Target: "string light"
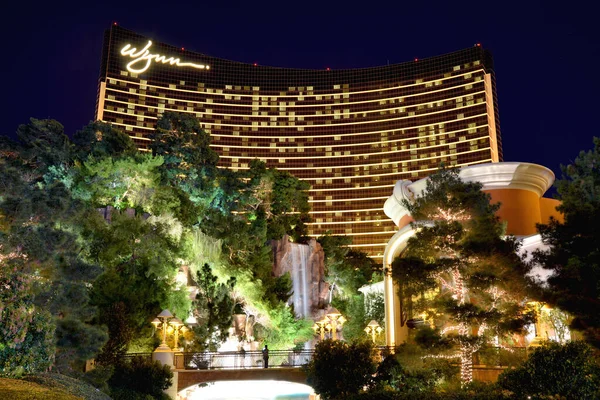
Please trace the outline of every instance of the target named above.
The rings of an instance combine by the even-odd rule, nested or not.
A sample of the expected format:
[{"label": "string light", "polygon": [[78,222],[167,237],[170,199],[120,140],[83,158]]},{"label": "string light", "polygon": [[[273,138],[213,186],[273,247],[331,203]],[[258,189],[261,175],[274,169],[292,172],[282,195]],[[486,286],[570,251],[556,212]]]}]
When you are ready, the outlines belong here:
[{"label": "string light", "polygon": [[422,356],[422,359],[432,358],[437,359],[452,359],[459,358],[461,357],[460,353],[457,353],[453,355],[428,355]]}]

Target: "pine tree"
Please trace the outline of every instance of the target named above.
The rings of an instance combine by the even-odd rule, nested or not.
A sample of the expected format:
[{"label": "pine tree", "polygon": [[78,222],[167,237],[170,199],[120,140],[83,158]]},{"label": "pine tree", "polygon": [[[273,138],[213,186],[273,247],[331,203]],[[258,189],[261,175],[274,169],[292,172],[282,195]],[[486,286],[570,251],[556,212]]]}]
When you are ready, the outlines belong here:
[{"label": "pine tree", "polygon": [[452,356],[460,357],[461,367],[461,380],[464,384],[472,380],[472,355],[485,345],[494,344],[502,345],[512,333],[522,333],[526,324],[530,322],[530,314],[526,312],[527,266],[517,255],[518,243],[513,237],[503,237],[503,225],[495,215],[500,205],[490,203],[490,196],[481,191],[482,185],[478,183],[466,183],[461,180],[457,171],[443,169],[428,178],[425,192],[413,202],[405,202],[404,206],[408,209],[415,221],[412,225],[417,233],[409,240],[406,252],[393,263],[393,273],[397,282],[402,282],[404,291],[401,295],[412,309],[413,316],[419,313],[437,330],[436,340],[438,347],[442,343],[449,344],[455,351]]},{"label": "pine tree", "polygon": [[204,264],[202,268],[196,274],[196,279],[199,290],[194,303],[194,313],[199,324],[193,328],[196,335],[192,348],[201,351],[207,350],[216,351],[220,344],[227,340],[229,333],[229,329],[232,325],[233,317],[233,312],[235,304],[232,294],[235,284],[235,277],[230,277],[226,283],[219,283],[217,277],[212,273],[211,268],[208,264]]},{"label": "pine tree", "polygon": [[561,205],[557,209],[564,214],[564,224],[554,219],[548,224],[537,226],[545,243],[551,246],[549,250],[538,252],[533,259],[540,265],[552,271],[546,289],[547,301],[572,315],[571,327],[581,331],[589,343],[600,349],[600,138],[594,138],[594,150],[586,152],[582,151],[572,164],[562,168],[563,176],[556,184]]}]

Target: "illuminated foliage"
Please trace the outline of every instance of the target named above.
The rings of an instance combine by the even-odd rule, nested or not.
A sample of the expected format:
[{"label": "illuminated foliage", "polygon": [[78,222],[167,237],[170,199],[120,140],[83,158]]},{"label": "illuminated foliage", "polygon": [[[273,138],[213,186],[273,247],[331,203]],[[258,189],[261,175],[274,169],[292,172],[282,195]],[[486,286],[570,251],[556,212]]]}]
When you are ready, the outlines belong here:
[{"label": "illuminated foliage", "polygon": [[[343,326],[343,336],[345,340],[352,342],[368,339],[372,336],[367,335],[364,330],[371,320],[375,320],[383,327],[385,319],[384,312],[384,304],[383,293],[375,294],[376,293],[365,295],[360,293],[350,296],[333,298],[332,305],[343,314],[347,321]],[[381,345],[385,345],[385,337],[383,333],[376,336],[376,344]]]},{"label": "illuminated foliage", "polygon": [[351,238],[346,236],[336,236],[328,234],[320,237],[316,240],[322,245],[325,255],[326,279],[331,286],[334,293],[342,297],[352,296],[357,293],[358,289],[371,281],[374,273],[378,267],[372,259],[368,257],[366,253],[354,250],[347,246],[351,244]]},{"label": "illuminated foliage", "polygon": [[216,165],[218,161],[218,154],[210,148],[210,137],[200,126],[198,120],[189,114],[169,112],[165,112],[157,122],[156,129],[151,135],[152,141],[150,147],[153,155],[164,159],[164,166],[161,170],[163,183],[180,188],[190,196],[190,200],[197,204],[202,203],[206,205],[213,199],[215,186],[214,182],[217,172]]},{"label": "illuminated foliage", "polygon": [[265,204],[264,211],[268,222],[267,227],[267,239],[280,239],[286,234],[297,240],[307,234],[307,229],[305,223],[309,221],[308,189],[310,188],[308,183],[297,179],[287,172],[274,169],[269,169],[264,178],[268,183],[263,185],[272,187],[271,193],[263,204]]},{"label": "illuminated foliage", "polygon": [[[0,164],[0,176],[7,178],[0,183],[0,219],[3,223],[0,229],[0,246],[15,250],[25,258],[15,268],[16,273],[35,278],[31,280],[27,290],[23,289],[32,301],[31,315],[43,314],[48,317],[36,320],[49,324],[45,329],[50,335],[49,342],[52,346],[51,358],[56,361],[54,369],[66,372],[79,367],[99,349],[106,339],[105,328],[93,325],[95,310],[89,304],[87,286],[100,272],[98,268],[82,261],[80,254],[83,245],[78,239],[78,223],[87,206],[73,200],[67,188],[61,180],[52,178],[51,169],[66,171],[70,168],[69,155],[72,147],[62,132],[62,127],[57,122],[32,120],[31,125],[19,127],[20,142],[2,141],[2,153],[6,156]],[[37,352],[42,356],[47,351],[38,347]],[[13,363],[21,362],[13,359]],[[54,355],[55,344],[57,353]]]},{"label": "illuminated foliage", "polygon": [[216,351],[221,343],[225,342],[229,334],[229,329],[232,325],[233,318],[234,300],[232,297],[232,292],[235,286],[236,279],[231,277],[224,283],[219,283],[217,277],[212,273],[211,268],[208,264],[204,264],[202,268],[197,272],[195,278],[199,290],[193,305],[193,313],[196,318],[198,325],[193,327],[196,336],[192,345],[193,350],[198,351],[210,350],[211,351]]},{"label": "illuminated foliage", "polygon": [[[286,173],[265,167],[264,163],[253,162],[250,170],[238,172],[215,168],[219,157],[210,147],[210,136],[200,128],[197,120],[184,114],[166,113],[158,124],[151,146],[153,154],[139,152],[129,136],[110,125],[98,122],[89,124],[69,140],[58,121],[34,120],[18,129],[18,142],[0,138],[0,247],[17,250],[26,257],[17,273],[36,278],[17,291],[32,304],[28,308],[41,324],[43,315],[48,316],[48,336],[58,348],[48,347],[47,354],[56,358],[54,367],[65,373],[76,374],[86,359],[95,357],[105,364],[114,364],[123,353],[143,344],[135,338],[152,336],[150,322],[161,309],[167,308],[184,320],[192,304],[187,291],[178,285],[177,274],[183,264],[196,273],[207,263],[216,279],[217,298],[231,300],[214,315],[215,332],[227,332],[233,307],[247,314],[249,323],[257,326],[266,339],[287,347],[307,338],[307,322],[296,320],[291,309],[284,306],[291,289],[289,276],[273,278],[270,241],[287,233],[299,238],[305,235],[308,218],[308,185]],[[211,291],[201,291],[198,300],[199,308],[206,310],[212,299]],[[237,285],[228,285],[227,278],[236,276]],[[17,362],[14,353],[10,362]]]},{"label": "illuminated foliage", "polygon": [[293,312],[293,308],[280,301],[275,307],[271,307],[268,311],[269,321],[260,327],[257,335],[259,340],[267,344],[274,349],[288,349],[293,347],[298,344],[301,344],[313,338],[314,334],[311,327],[312,323],[307,320],[297,320]]},{"label": "illuminated foliage", "polygon": [[81,181],[76,184],[75,192],[77,197],[90,202],[97,207],[110,206],[120,209],[131,207],[138,207],[148,202],[154,192],[159,177],[157,167],[161,165],[163,161],[160,157],[156,158],[148,155],[141,155],[134,158],[116,158],[108,157],[97,160],[92,157],[82,164],[80,171]]},{"label": "illuminated foliage", "polygon": [[503,237],[503,226],[495,215],[498,205],[491,205],[489,196],[481,191],[481,184],[461,182],[457,171],[443,169],[429,177],[425,192],[411,203],[407,201],[403,204],[410,212],[415,220],[412,225],[417,233],[409,240],[407,249],[401,258],[394,261],[392,271],[396,282],[401,282],[399,295],[403,300],[404,319],[421,317],[437,330],[437,341],[450,341],[458,351],[451,354],[461,359],[461,380],[469,383],[472,379],[472,354],[483,346],[499,339],[501,345],[515,333],[522,333],[532,317],[525,308],[529,284],[526,275],[530,268],[517,256],[518,242],[512,237]]},{"label": "illuminated foliage", "polygon": [[[134,336],[147,335],[150,330],[149,321],[163,309],[168,308],[177,315],[188,315],[190,305],[186,290],[177,286],[175,279],[179,266],[180,249],[177,238],[169,234],[165,225],[115,211],[111,216],[111,223],[106,222],[99,216],[89,216],[84,238],[89,242],[88,258],[103,267],[103,272],[94,282],[91,292],[91,303],[99,309],[98,317],[101,324],[116,326],[114,311],[115,307],[119,308],[119,319],[124,321],[121,325],[127,332],[109,329],[110,337],[108,345],[102,352],[111,351],[124,352]],[[102,354],[102,357],[112,359],[110,355]]]},{"label": "illuminated foliage", "polygon": [[328,234],[317,238],[323,249],[325,256],[325,280],[330,284],[330,303],[341,312],[347,320],[344,326],[344,339],[351,341],[363,340],[366,336],[364,330],[365,326],[372,320],[376,320],[383,325],[384,318],[382,313],[383,309],[377,305],[384,305],[371,298],[367,299],[357,290],[372,281],[379,266],[367,254],[350,248],[351,238],[346,236],[336,236]]}]

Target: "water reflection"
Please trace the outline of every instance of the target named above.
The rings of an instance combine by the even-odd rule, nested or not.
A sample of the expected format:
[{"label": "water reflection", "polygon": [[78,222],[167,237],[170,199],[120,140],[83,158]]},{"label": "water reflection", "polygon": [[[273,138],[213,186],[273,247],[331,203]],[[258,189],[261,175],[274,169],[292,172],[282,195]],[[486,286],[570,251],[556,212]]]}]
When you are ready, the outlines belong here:
[{"label": "water reflection", "polygon": [[184,400],[311,400],[316,398],[313,389],[309,386],[302,384],[282,381],[266,380],[260,381],[226,381],[214,382],[202,387],[195,386],[179,392],[179,399]]}]

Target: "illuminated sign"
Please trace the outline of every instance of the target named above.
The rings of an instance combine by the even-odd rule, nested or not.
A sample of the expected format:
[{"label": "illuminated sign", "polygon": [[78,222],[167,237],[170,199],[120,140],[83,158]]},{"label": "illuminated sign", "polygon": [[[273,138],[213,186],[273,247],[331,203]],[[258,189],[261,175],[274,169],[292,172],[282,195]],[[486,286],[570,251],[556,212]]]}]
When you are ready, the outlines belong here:
[{"label": "illuminated sign", "polygon": [[149,68],[152,62],[174,65],[180,67],[191,67],[199,69],[207,69],[211,68],[207,65],[197,64],[189,62],[183,62],[178,58],[171,57],[167,58],[163,55],[157,54],[152,54],[149,50],[152,44],[152,41],[148,41],[147,45],[139,51],[130,44],[126,44],[121,50],[121,55],[133,58],[133,60],[127,64],[127,70],[133,73],[143,73]]}]

